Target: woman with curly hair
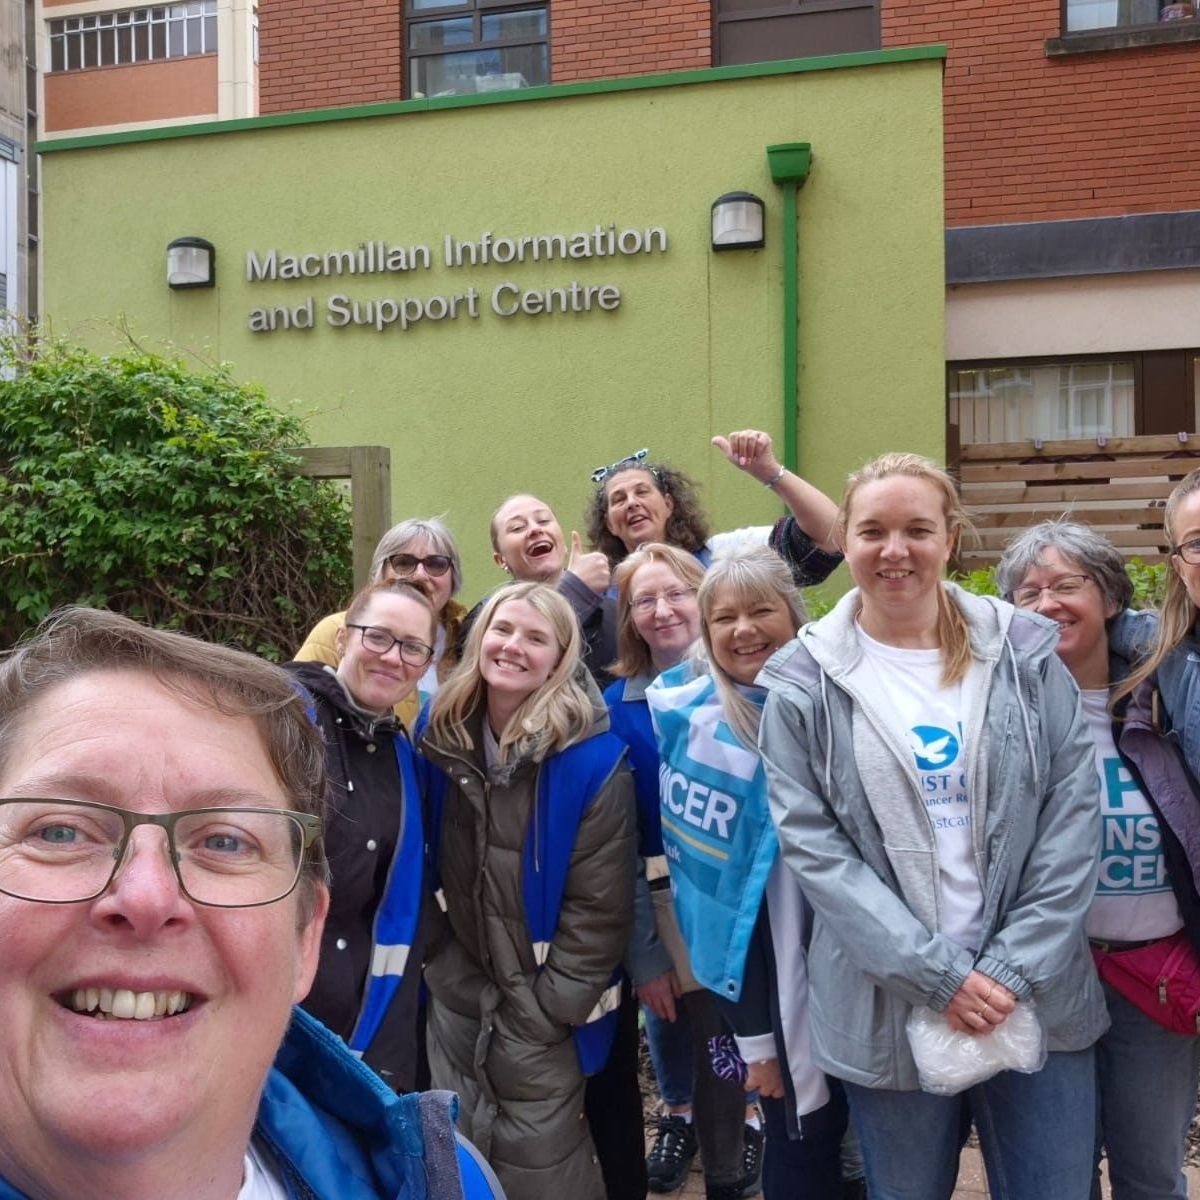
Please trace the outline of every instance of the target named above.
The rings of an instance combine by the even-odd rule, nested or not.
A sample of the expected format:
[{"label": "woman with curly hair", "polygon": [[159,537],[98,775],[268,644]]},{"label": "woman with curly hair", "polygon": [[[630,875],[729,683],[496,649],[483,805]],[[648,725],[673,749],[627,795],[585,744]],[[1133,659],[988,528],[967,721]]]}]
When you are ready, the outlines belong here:
[{"label": "woman with curly hair", "polygon": [[597,487],[585,515],[591,545],[605,554],[614,568],[632,551],[649,542],[665,543],[690,552],[707,569],[716,550],[756,543],[770,546],[789,564],[797,587],[821,582],[840,561],[832,536],[837,506],[818,489],[781,465],[775,456],[770,435],[758,430],[744,430],[711,439],[730,463],[776,493],[791,514],[770,526],[746,528],[713,535],[690,477],[668,465],[650,462],[645,449],[593,472],[592,478]]},{"label": "woman with curly hair", "polygon": [[429,1057],[433,1081],[461,1095],[460,1126],[474,1131],[511,1200],[566,1196],[574,1200],[605,1200],[605,1185],[584,1108],[585,1078],[602,1068],[614,1037],[621,979],[618,968],[631,932],[636,849],[633,792],[623,744],[608,731],[608,715],[580,668],[580,628],[569,603],[547,585],[525,582],[501,589],[489,600],[467,639],[462,663],[434,698],[419,748],[436,770],[430,783],[437,865],[447,928],[426,961]]}]

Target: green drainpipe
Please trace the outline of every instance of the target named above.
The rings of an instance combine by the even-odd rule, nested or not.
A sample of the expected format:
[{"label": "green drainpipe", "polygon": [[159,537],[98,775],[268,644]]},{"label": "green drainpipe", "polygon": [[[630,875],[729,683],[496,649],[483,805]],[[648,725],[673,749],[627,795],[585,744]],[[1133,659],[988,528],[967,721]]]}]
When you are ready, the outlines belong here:
[{"label": "green drainpipe", "polygon": [[767,155],[772,178],[783,190],[783,235],[784,301],[783,404],[784,448],[783,465],[795,473],[798,467],[798,279],[797,195],[808,176],[812,160],[811,145],[807,143],[785,143],[767,146]]}]

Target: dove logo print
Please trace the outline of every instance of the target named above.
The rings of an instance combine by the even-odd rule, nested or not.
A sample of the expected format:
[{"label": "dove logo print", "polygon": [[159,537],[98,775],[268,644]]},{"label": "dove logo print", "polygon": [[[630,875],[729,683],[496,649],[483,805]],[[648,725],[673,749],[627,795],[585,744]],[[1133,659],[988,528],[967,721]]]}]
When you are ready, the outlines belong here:
[{"label": "dove logo print", "polygon": [[939,727],[919,725],[910,730],[909,735],[910,744],[913,750],[917,769],[923,772],[935,771],[945,768],[954,763],[958,755],[959,747],[959,740],[953,732]]}]

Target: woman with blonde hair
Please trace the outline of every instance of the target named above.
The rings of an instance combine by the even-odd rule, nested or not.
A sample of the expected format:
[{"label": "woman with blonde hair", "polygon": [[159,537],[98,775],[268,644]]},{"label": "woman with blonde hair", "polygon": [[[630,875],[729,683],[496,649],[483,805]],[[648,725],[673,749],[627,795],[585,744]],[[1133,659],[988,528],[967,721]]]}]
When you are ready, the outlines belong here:
[{"label": "woman with blonde hair", "polygon": [[580,665],[580,633],[571,605],[545,584],[519,583],[497,591],[474,624],[457,671],[438,689],[419,747],[436,770],[432,784],[437,869],[446,918],[444,934],[427,959],[429,1057],[434,1085],[461,1094],[460,1124],[474,1134],[512,1200],[561,1195],[577,1200],[605,1200],[605,1187],[583,1110],[585,1078],[602,1067],[611,1044],[620,992],[619,969],[631,930],[635,850],[632,786],[622,743],[608,732],[607,714],[590,697]]},{"label": "woman with blonde hair", "polygon": [[[368,585],[400,579],[413,584],[430,596],[437,618],[433,642],[434,652],[416,687],[396,705],[396,715],[409,730],[413,729],[422,704],[429,700],[456,664],[460,628],[467,610],[453,598],[462,586],[461,558],[454,537],[440,518],[410,518],[393,525],[377,543],[368,575]],[[336,668],[339,662],[338,637],[345,624],[345,611],[325,616],[315,625],[294,657],[296,662],[317,662]]]},{"label": "woman with blonde hair", "polygon": [[[1107,1026],[1105,1005],[1090,957],[1084,923],[1097,881],[1097,772],[1075,685],[1056,653],[1057,626],[995,598],[972,596],[941,578],[966,522],[952,479],[918,455],[888,453],[849,477],[838,526],[855,588],[770,663],[759,679],[768,690],[760,737],[783,854],[816,912],[809,955],[813,1058],[844,1083],[863,1153],[872,1200],[952,1196],[964,1117],[975,1121],[993,1195],[1011,1200],[1085,1200],[1090,1195],[1096,1107],[1094,1043]],[[954,1033],[985,1038],[1032,1000],[1050,1051],[1040,1071],[1003,1071],[955,1096],[923,1092],[905,1024],[913,1008],[930,1007]]]},{"label": "woman with blonde hair", "polygon": [[[805,950],[808,910],[794,879],[782,865],[768,807],[766,774],[756,745],[763,695],[754,680],[772,655],[794,638],[806,615],[787,565],[770,549],[756,548],[713,562],[696,595],[704,650],[661,675],[646,691],[661,756],[661,824],[678,919],[695,980],[717,996],[747,1067],[744,1086],[760,1093],[767,1129],[762,1183],[766,1199],[842,1200],[840,1149],[846,1126],[845,1099],[812,1062],[809,1046]],[[743,1194],[740,1179],[706,1179],[707,1200],[735,1200]]]}]

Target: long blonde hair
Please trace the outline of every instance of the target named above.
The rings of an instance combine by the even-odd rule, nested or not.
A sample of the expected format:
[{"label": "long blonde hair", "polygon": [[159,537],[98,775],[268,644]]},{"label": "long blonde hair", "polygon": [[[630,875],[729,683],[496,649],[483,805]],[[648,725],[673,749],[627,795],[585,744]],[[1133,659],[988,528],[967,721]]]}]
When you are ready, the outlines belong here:
[{"label": "long blonde hair", "polygon": [[525,601],[550,623],[559,653],[558,661],[546,682],[523,701],[499,736],[500,762],[529,758],[538,762],[582,739],[594,722],[593,702],[575,677],[580,664],[581,640],[577,621],[569,603],[548,586],[534,582],[518,582],[500,589],[492,595],[471,628],[461,662],[435,695],[430,708],[429,735],[435,744],[469,750],[475,747],[467,727],[467,720],[486,700],[487,685],[480,671],[482,641],[500,606],[511,601]]},{"label": "long blonde hair", "polygon": [[701,634],[707,657],[707,667],[713,678],[727,722],[736,737],[750,748],[756,749],[761,709],[742,693],[733,679],[718,663],[713,652],[709,621],[720,590],[730,591],[738,604],[782,600],[791,612],[794,633],[806,622],[807,614],[788,567],[775,551],[765,547],[754,547],[726,557],[718,557],[704,577],[696,597],[701,617]]},{"label": "long blonde hair", "polygon": [[627,678],[656,673],[649,647],[634,625],[632,603],[632,579],[641,567],[658,562],[671,570],[685,587],[698,590],[705,571],[692,553],[670,545],[652,542],[641,546],[622,561],[615,570],[618,658],[608,669],[614,676]]},{"label": "long blonde hair", "polygon": [[[1156,642],[1148,658],[1133,670],[1128,677],[1114,688],[1112,698],[1113,705],[1139,687],[1141,683],[1154,674],[1168,656],[1182,643],[1195,625],[1199,610],[1190,597],[1178,571],[1168,566],[1165,597],[1160,610]],[[1177,484],[1168,497],[1164,511],[1164,530],[1168,543],[1173,547],[1178,544],[1175,535],[1174,526],[1179,507],[1186,498],[1200,490],[1200,467],[1191,471]]]},{"label": "long blonde hair", "polygon": [[[888,452],[870,461],[849,476],[838,512],[835,528],[839,543],[844,547],[852,502],[855,494],[864,485],[899,476],[927,481],[941,493],[943,513],[951,546],[956,548],[963,531],[972,529],[971,521],[963,507],[953,478],[929,459],[913,453]],[[972,660],[969,631],[965,618],[940,580],[937,586],[937,633],[942,659],[942,684],[947,687],[960,682],[967,674]]]}]

